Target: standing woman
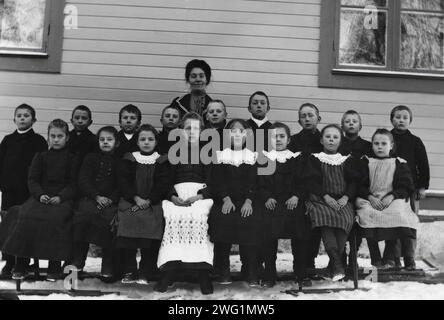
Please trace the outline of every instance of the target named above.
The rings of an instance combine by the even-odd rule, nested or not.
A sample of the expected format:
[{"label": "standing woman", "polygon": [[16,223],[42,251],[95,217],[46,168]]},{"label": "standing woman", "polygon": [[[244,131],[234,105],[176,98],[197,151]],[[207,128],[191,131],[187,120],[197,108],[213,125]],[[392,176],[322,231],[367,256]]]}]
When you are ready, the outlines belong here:
[{"label": "standing woman", "polygon": [[187,113],[194,112],[200,115],[204,119],[206,119],[206,113],[208,104],[212,101],[212,98],[206,94],[206,87],[210,84],[212,73],[211,68],[206,61],[195,59],[186,64],[185,75],[185,79],[189,87],[190,93],[185,95],[182,97],[178,97],[173,100],[172,105],[179,108],[181,118]]}]

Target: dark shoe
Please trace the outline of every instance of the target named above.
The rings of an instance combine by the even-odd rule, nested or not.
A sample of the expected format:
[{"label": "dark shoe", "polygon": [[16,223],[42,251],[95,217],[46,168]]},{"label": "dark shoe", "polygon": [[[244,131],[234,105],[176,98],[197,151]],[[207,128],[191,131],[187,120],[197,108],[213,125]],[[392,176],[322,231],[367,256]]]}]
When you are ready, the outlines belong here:
[{"label": "dark shoe", "polygon": [[312,280],[308,277],[306,277],[302,279],[296,278],[295,281],[300,287],[312,287]]},{"label": "dark shoe", "polygon": [[154,291],[162,293],[166,292],[170,286],[172,286],[174,283],[174,273],[172,272],[167,272],[161,277],[160,281],[157,282],[153,289]]},{"label": "dark shoe", "polygon": [[232,283],[232,280],[230,274],[226,275],[222,275],[218,277],[217,282],[222,285],[228,285]]},{"label": "dark shoe", "polygon": [[373,267],[378,268],[378,269],[382,267],[383,264],[382,261],[376,261],[371,263]]},{"label": "dark shoe", "polygon": [[267,288],[273,288],[276,284],[276,282],[274,281],[270,281],[266,280],[262,282],[261,285],[262,287]]},{"label": "dark shoe", "polygon": [[51,282],[55,282],[62,279],[63,278],[63,274],[60,272],[56,272],[52,273],[48,273],[46,279],[47,281]]},{"label": "dark shoe", "polygon": [[136,273],[125,273],[121,281],[122,284],[127,284],[136,283],[139,279],[138,274]]},{"label": "dark shoe", "polygon": [[247,282],[250,287],[260,287],[260,281],[258,280],[252,279]]},{"label": "dark shoe", "polygon": [[201,272],[199,275],[199,281],[201,292],[204,296],[205,295],[213,294],[214,290],[213,285],[210,278],[209,272]]},{"label": "dark shoe", "polygon": [[14,280],[23,280],[27,277],[28,273],[25,271],[15,271],[13,272],[12,273],[11,279],[12,278]]},{"label": "dark shoe", "polygon": [[28,266],[25,259],[19,258],[18,257],[15,267],[13,268],[12,275],[12,279],[15,280],[23,280],[27,276],[28,272],[27,273],[28,267]]},{"label": "dark shoe", "polygon": [[380,269],[383,270],[391,270],[396,269],[396,262],[393,260],[388,260],[384,262],[383,263]]},{"label": "dark shoe", "polygon": [[416,270],[416,263],[414,259],[415,258],[408,257],[404,257],[404,262],[405,270],[409,271],[413,271]]}]

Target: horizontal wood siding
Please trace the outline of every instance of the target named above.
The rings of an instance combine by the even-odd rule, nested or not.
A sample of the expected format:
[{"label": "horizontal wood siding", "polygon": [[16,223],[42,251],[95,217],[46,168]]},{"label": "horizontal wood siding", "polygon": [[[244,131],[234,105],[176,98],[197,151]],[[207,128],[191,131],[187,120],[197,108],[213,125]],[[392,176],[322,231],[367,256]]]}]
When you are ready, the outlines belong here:
[{"label": "horizontal wood siding", "polygon": [[283,121],[289,124],[294,132],[301,130],[297,123],[297,107],[307,101],[317,104],[322,112],[322,124],[339,122],[343,112],[351,108],[361,112],[364,121],[363,136],[369,138],[376,127],[390,127],[388,112],[397,104],[406,104],[412,107],[414,114],[412,130],[424,140],[430,156],[433,189],[444,189],[444,108],[442,95],[410,93],[327,89],[318,88],[318,72],[320,21],[320,0],[267,1],[263,0],[126,0],[68,0],[67,4],[76,5],[79,12],[79,30],[65,30],[61,74],[49,74],[0,72],[0,138],[14,129],[12,118],[14,107],[25,102],[37,107],[38,121],[35,128],[44,135],[49,120],[58,117],[68,120],[73,107],[84,103],[93,109],[93,131],[104,125],[117,123],[118,111],[125,103],[136,103],[144,112],[144,121],[159,126],[159,113],[172,99],[183,94],[187,89],[184,79],[184,65],[192,58],[205,58],[213,68],[214,77],[208,93],[213,97],[222,99],[229,105],[229,117],[249,117],[246,109],[249,95],[256,90],[262,90],[270,94],[272,108],[270,119]]}]

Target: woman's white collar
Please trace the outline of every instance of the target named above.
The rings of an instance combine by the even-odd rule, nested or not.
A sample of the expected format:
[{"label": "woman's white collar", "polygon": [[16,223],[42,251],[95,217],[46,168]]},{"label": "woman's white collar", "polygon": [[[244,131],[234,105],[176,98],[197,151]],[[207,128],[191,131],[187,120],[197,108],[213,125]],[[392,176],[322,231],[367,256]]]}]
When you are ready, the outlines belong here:
[{"label": "woman's white collar", "polygon": [[217,156],[217,160],[219,164],[229,164],[238,167],[242,164],[254,165],[256,162],[258,156],[257,152],[253,152],[249,149],[237,150],[233,150],[228,148],[224,150],[216,152]]},{"label": "woman's white collar", "polygon": [[292,158],[296,158],[302,153],[300,152],[294,153],[287,149],[288,150],[283,151],[279,151],[273,150],[269,152],[265,151],[263,151],[263,153],[268,159],[272,161],[276,161],[280,163],[286,163],[286,161]]},{"label": "woman's white collar", "polygon": [[150,164],[154,164],[160,156],[157,152],[152,153],[154,154],[148,155],[143,155],[139,152],[134,152],[132,154],[136,161],[137,162],[140,164],[144,164],[145,165]]},{"label": "woman's white collar", "polygon": [[351,155],[345,156],[344,156],[339,153],[333,155],[324,153],[325,152],[320,152],[322,153],[313,154],[314,158],[315,157],[323,163],[331,165],[336,166],[342,165],[350,156]]}]

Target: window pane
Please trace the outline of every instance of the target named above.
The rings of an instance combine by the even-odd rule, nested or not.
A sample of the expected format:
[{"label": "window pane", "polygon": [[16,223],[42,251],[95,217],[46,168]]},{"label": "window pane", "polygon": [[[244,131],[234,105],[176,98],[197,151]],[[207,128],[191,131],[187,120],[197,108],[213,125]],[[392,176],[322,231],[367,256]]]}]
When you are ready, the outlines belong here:
[{"label": "window pane", "polygon": [[43,45],[43,38],[45,15],[46,0],[0,0],[0,17],[1,23],[0,28],[0,47],[15,49],[42,49]]},{"label": "window pane", "polygon": [[444,0],[401,0],[403,10],[404,9],[411,9],[422,10],[443,11],[444,9]]},{"label": "window pane", "polygon": [[444,27],[444,16],[436,14],[414,13],[403,13],[401,17],[401,55],[400,60],[401,68],[414,69],[439,70],[443,69],[444,57],[443,53]]},{"label": "window pane", "polygon": [[364,65],[369,66],[386,66],[386,36],[387,12],[379,10],[377,13],[371,13],[358,9],[343,9],[341,12],[340,37],[339,62],[341,64]]},{"label": "window pane", "polygon": [[341,0],[341,5],[344,6],[359,6],[364,7],[370,5],[376,6],[379,7],[386,7],[387,3],[387,0]]}]

